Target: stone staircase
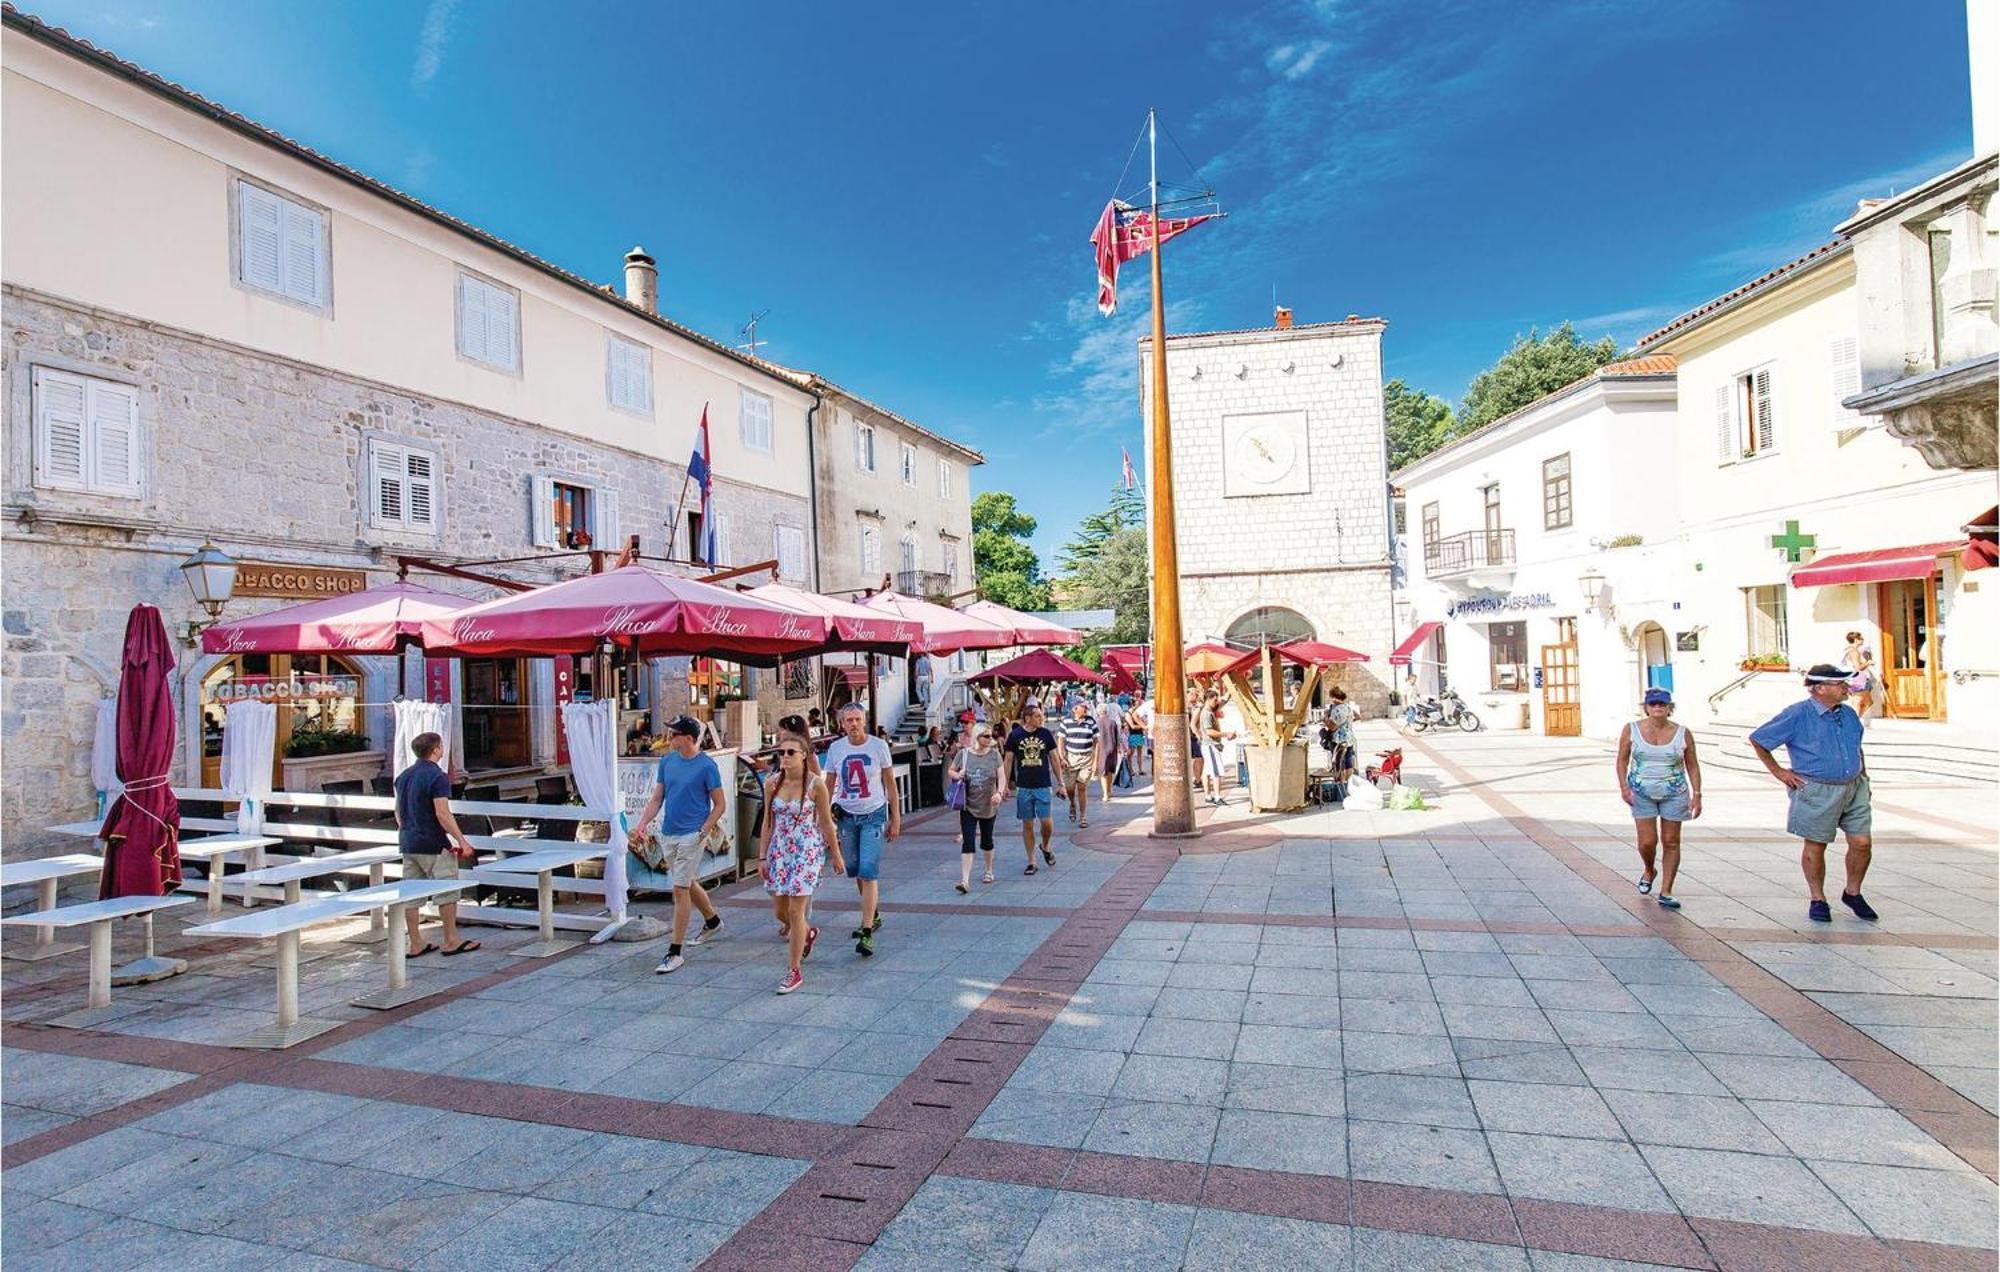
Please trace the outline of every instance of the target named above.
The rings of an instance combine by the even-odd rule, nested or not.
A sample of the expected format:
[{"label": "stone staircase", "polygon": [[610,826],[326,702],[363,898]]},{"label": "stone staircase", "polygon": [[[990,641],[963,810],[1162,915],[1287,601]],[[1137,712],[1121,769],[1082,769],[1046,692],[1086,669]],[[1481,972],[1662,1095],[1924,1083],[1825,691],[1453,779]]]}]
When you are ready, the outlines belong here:
[{"label": "stone staircase", "polygon": [[[1950,723],[1876,718],[1869,720],[1863,746],[1868,769],[1873,774],[1905,780],[1939,780],[1955,785],[1992,787],[2000,781],[2000,737],[1990,725],[1976,728]],[[1756,774],[1763,771],[1749,748],[1748,736],[1764,719],[1724,718],[1692,725],[1701,744],[1703,765]]]}]

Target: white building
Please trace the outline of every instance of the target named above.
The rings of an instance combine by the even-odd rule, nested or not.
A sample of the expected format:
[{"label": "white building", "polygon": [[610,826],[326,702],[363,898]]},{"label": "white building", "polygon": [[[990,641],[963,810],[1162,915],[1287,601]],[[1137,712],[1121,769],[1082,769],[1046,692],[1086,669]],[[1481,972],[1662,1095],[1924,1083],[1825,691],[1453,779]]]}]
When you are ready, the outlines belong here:
[{"label": "white building", "polygon": [[[1190,643],[1212,638],[1244,645],[1309,637],[1369,654],[1371,663],[1342,667],[1335,676],[1368,714],[1387,707],[1391,619],[1389,529],[1380,357],[1384,321],[1350,316],[1346,321],[1292,326],[1290,310],[1280,309],[1271,328],[1169,336],[1167,365],[1183,628]],[[1149,337],[1140,342],[1142,419],[1150,419],[1152,349]]]},{"label": "white building", "polygon": [[[1669,584],[1679,555],[1677,469],[1670,462],[1676,421],[1673,358],[1651,357],[1613,365],[1493,422],[1398,471],[1408,551],[1397,613],[1398,657],[1416,672],[1421,693],[1455,688],[1488,727],[1603,736],[1629,715],[1664,657],[1668,632],[1685,626]],[[1599,604],[1617,599],[1619,626],[1593,621],[1582,582],[1593,573],[1609,577]]]}]

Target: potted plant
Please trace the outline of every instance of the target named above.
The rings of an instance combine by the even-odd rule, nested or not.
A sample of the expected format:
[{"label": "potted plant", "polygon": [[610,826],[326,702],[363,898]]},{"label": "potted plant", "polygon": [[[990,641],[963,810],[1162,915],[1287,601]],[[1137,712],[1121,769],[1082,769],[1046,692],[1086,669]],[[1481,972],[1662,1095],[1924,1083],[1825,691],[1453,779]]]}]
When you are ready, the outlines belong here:
[{"label": "potted plant", "polygon": [[311,791],[323,789],[330,782],[371,778],[383,772],[385,757],[380,750],[372,749],[368,737],[357,730],[336,726],[330,717],[308,716],[298,720],[283,747],[282,773],[284,788],[291,791]]},{"label": "potted plant", "polygon": [[1739,664],[1739,670],[1747,672],[1785,672],[1790,670],[1789,658],[1784,654],[1773,650],[1746,656]]}]

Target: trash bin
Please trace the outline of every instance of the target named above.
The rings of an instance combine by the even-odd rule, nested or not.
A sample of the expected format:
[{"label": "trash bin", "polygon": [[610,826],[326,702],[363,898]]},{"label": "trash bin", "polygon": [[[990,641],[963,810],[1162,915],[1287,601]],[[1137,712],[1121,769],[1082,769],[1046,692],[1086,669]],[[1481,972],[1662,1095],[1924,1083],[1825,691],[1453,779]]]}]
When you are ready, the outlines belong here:
[{"label": "trash bin", "polygon": [[733,821],[736,866],[740,872],[756,857],[764,807],[763,788],[757,773],[745,766],[739,769]]}]

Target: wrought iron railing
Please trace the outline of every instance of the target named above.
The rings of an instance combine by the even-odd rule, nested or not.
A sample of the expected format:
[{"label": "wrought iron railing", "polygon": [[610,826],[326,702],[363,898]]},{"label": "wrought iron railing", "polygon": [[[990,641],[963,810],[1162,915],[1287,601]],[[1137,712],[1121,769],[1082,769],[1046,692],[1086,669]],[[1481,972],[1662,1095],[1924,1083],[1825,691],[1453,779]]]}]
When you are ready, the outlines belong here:
[{"label": "wrought iron railing", "polygon": [[1510,529],[1496,529],[1461,533],[1444,537],[1425,545],[1425,573],[1429,578],[1446,577],[1478,569],[1514,565],[1516,561],[1514,531]]}]

